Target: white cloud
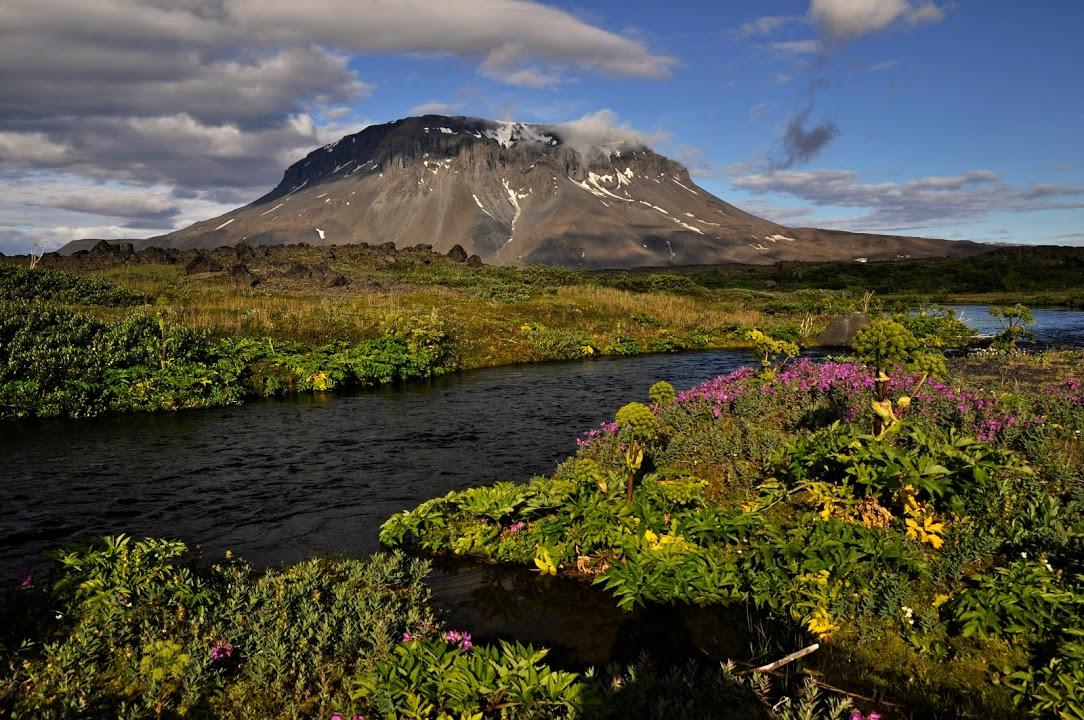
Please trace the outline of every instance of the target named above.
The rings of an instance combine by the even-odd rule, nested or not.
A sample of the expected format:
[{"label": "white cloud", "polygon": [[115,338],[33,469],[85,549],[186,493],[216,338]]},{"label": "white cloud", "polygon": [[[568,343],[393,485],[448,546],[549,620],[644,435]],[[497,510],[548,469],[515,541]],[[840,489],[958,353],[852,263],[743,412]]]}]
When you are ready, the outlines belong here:
[{"label": "white cloud", "polygon": [[864,69],[870,72],[878,72],[890,69],[900,64],[902,60],[895,58],[870,65]]},{"label": "white cloud", "polygon": [[802,40],[779,42],[772,43],[771,47],[777,51],[787,55],[793,55],[814,54],[820,52],[821,49],[819,41],[808,39]]},{"label": "white cloud", "polygon": [[60,143],[52,141],[44,132],[6,132],[0,131],[0,161],[12,166],[49,167],[61,166],[70,162],[71,155],[68,147]]},{"label": "white cloud", "polygon": [[630,147],[648,147],[665,139],[665,135],[661,133],[645,133],[633,129],[626,123],[619,122],[617,114],[607,108],[586,114],[576,120],[546,127],[565,143],[581,154],[588,157],[600,154],[606,155]]},{"label": "white cloud", "polygon": [[809,16],[824,35],[833,42],[842,43],[883,29],[898,21],[905,21],[913,25],[940,22],[944,16],[943,10],[932,2],[927,2],[916,8],[907,0],[810,0]]},{"label": "white cloud", "polygon": [[737,29],[736,35],[742,38],[769,35],[790,24],[807,22],[807,18],[800,16],[763,16],[745,23]]}]

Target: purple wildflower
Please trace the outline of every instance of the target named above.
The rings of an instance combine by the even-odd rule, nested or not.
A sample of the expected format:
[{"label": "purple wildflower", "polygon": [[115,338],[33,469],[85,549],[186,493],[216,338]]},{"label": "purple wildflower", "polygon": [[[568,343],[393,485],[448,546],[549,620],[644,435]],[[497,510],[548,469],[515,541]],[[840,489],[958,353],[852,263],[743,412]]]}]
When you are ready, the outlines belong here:
[{"label": "purple wildflower", "polygon": [[523,521],[518,521],[508,528],[510,534],[517,534],[526,528],[526,523]]},{"label": "purple wildflower", "polygon": [[210,659],[216,662],[225,660],[231,657],[235,646],[228,642],[216,641],[210,651]]},{"label": "purple wildflower", "polygon": [[470,633],[456,630],[451,630],[445,633],[444,638],[447,642],[458,645],[460,649],[466,651],[471,649],[473,645]]},{"label": "purple wildflower", "polygon": [[19,585],[21,589],[29,589],[33,587],[33,577],[32,572],[26,571],[20,575],[19,580]]},{"label": "purple wildflower", "polygon": [[408,632],[404,632],[402,635],[402,641],[406,643],[412,642],[416,638],[412,634]]}]

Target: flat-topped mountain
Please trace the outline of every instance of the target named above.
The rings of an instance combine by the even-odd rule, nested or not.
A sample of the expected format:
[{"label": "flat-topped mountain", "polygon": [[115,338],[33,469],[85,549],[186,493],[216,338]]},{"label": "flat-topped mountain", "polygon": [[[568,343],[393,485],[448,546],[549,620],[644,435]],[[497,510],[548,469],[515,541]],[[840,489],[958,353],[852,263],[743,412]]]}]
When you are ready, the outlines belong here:
[{"label": "flat-topped mountain", "polygon": [[[619,132],[587,142],[572,126],[531,124],[429,115],[369,127],[318,149],[288,168],[278,186],[251,204],[169,234],[135,241],[135,247],[211,248],[226,245],[393,243],[400,247],[427,244],[443,252],[458,244],[488,264],[515,265],[535,263],[611,268],[736,262],[761,264],[784,260],[817,261],[965,255],[987,249],[971,243],[787,227],[753,216],[697,187],[684,167]],[[81,241],[66,246],[64,253],[82,249]]]}]

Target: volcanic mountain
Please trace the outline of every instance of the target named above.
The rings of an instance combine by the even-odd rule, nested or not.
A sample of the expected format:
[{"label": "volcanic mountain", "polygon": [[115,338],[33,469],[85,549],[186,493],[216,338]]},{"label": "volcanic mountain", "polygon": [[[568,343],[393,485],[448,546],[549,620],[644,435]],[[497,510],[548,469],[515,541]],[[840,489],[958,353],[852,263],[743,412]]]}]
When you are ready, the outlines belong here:
[{"label": "volcanic mountain", "polygon": [[277,188],[247,206],[165,235],[135,241],[136,247],[212,248],[227,245],[394,243],[399,247],[427,244],[444,253],[457,244],[489,264],[516,265],[535,263],[610,268],[738,262],[763,264],[783,260],[869,260],[973,254],[984,248],[971,243],[784,227],[738,209],[697,186],[682,165],[656,153],[624,132],[588,141],[571,126],[498,122],[474,118],[427,115],[371,126],[314,151],[288,168]]}]

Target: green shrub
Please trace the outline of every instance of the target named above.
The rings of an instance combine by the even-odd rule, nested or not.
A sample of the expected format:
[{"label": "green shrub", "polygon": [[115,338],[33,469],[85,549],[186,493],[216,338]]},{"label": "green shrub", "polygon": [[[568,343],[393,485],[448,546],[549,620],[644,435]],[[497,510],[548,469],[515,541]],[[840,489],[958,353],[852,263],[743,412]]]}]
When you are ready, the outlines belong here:
[{"label": "green shrub", "polygon": [[142,294],[123,289],[101,279],[82,276],[60,271],[38,268],[31,270],[0,263],[0,301],[54,302],[78,305],[127,306],[145,304],[149,299]]}]

